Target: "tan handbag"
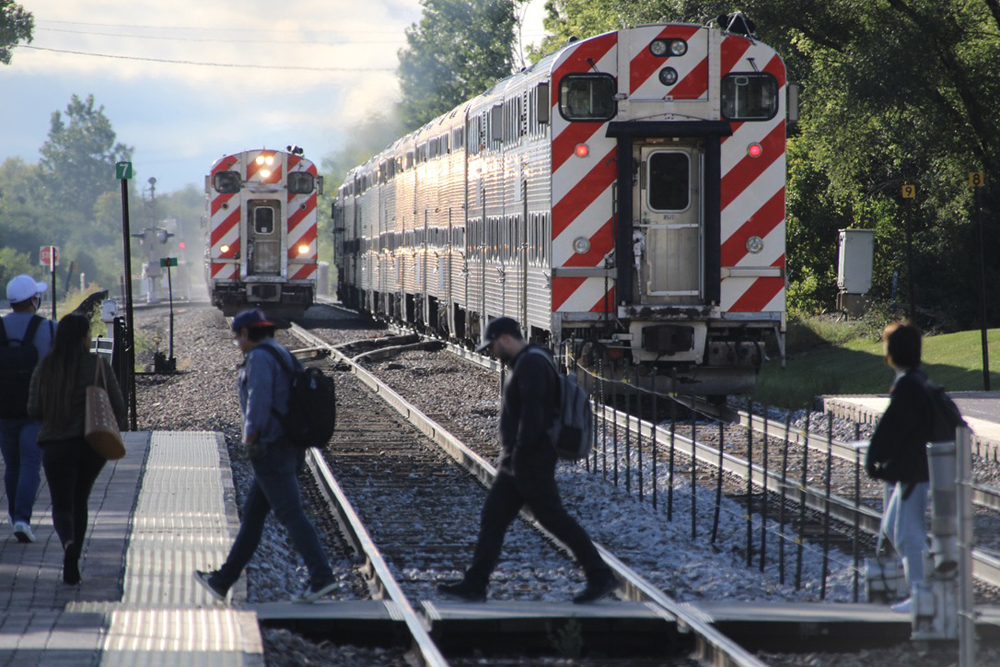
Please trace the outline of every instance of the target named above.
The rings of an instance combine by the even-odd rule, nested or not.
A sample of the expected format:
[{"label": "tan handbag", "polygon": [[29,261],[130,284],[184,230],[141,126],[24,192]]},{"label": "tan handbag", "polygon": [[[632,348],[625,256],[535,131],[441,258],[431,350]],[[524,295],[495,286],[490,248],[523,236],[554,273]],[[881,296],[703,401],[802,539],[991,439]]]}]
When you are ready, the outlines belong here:
[{"label": "tan handbag", "polygon": [[107,392],[103,361],[98,358],[94,384],[86,388],[86,407],[84,436],[89,445],[100,455],[107,460],[117,460],[125,456],[125,450],[123,440],[118,428],[118,424]]}]

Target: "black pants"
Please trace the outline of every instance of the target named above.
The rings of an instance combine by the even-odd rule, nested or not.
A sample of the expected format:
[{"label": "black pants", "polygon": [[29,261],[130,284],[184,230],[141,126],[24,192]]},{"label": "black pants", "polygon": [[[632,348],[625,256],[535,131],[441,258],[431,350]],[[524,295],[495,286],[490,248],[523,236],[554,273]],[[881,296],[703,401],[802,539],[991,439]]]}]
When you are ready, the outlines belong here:
[{"label": "black pants", "polygon": [[558,539],[568,546],[590,580],[598,572],[608,569],[596,548],[584,529],[568,514],[563,506],[554,477],[554,471],[543,465],[541,470],[517,476],[503,471],[498,472],[489,491],[483,507],[480,530],[472,564],[466,576],[477,584],[486,585],[498,561],[506,531],[523,506],[527,505],[538,522]]},{"label": "black pants", "polygon": [[66,440],[42,442],[43,466],[51,497],[54,528],[64,548],[74,542],[76,550],[82,548],[88,525],[88,507],[89,497],[94,484],[106,461],[95,452],[83,438],[79,437]]}]

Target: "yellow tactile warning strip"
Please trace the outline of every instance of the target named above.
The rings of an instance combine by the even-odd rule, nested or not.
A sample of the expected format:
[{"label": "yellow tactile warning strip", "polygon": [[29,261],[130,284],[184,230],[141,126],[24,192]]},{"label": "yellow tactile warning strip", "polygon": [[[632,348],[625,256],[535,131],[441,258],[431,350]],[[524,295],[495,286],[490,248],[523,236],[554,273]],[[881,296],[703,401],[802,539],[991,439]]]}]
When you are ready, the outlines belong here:
[{"label": "yellow tactile warning strip", "polygon": [[[972,432],[972,450],[974,455],[993,461],[1000,461],[1000,392],[948,392],[961,411]],[[888,405],[889,399],[888,395],[841,395],[821,397],[823,410],[839,416],[863,423],[875,425]]]},{"label": "yellow tactile warning strip", "polygon": [[255,613],[227,607],[216,602],[194,581],[193,571],[219,565],[224,559],[231,543],[230,525],[236,525],[235,506],[224,501],[234,496],[222,435],[208,432],[153,432],[141,487],[134,513],[124,572],[124,593],[121,603],[110,610],[109,626],[103,642],[102,664],[263,665],[263,648]]}]

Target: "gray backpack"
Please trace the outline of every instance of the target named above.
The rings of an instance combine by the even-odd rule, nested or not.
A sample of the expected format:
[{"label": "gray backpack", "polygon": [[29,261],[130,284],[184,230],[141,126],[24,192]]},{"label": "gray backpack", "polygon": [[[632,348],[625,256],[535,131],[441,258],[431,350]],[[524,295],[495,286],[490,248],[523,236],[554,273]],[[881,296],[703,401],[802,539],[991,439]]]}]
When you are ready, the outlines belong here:
[{"label": "gray backpack", "polygon": [[547,431],[560,459],[578,461],[586,458],[591,451],[593,439],[593,413],[589,397],[586,391],[576,383],[575,377],[560,372],[553,358],[543,350],[531,346],[528,352],[534,352],[547,358],[555,370],[560,392],[557,404],[557,411],[552,425]]}]

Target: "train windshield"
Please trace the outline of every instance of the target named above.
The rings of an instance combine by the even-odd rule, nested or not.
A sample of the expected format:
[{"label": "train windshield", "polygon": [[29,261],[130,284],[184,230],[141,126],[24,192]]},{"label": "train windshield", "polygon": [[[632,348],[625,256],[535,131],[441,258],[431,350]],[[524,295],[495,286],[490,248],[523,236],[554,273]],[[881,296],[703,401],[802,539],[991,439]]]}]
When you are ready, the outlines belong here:
[{"label": "train windshield", "polygon": [[613,76],[606,74],[572,74],[564,77],[560,83],[559,105],[561,114],[569,121],[603,121],[612,118],[617,111],[614,97],[617,91],[617,85]]},{"label": "train windshield", "polygon": [[730,120],[767,120],[774,117],[778,108],[778,83],[773,75],[766,73],[736,73],[725,76],[721,83],[721,110],[724,117]]},{"label": "train windshield", "polygon": [[659,211],[681,211],[688,208],[689,202],[690,184],[689,180],[690,172],[688,154],[679,152],[657,152],[650,156],[648,161],[649,169],[649,205],[651,209]]}]

